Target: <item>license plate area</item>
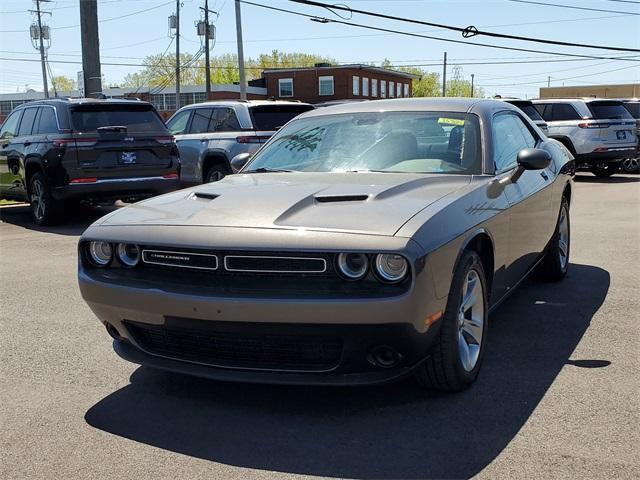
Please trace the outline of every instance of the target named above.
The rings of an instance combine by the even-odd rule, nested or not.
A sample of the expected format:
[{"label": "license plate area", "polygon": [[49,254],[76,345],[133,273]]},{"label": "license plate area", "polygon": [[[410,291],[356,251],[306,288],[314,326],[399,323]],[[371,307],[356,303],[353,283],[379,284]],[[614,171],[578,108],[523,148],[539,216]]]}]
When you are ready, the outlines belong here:
[{"label": "license plate area", "polygon": [[138,153],[136,152],[119,152],[118,157],[118,164],[121,165],[134,165],[138,163]]}]

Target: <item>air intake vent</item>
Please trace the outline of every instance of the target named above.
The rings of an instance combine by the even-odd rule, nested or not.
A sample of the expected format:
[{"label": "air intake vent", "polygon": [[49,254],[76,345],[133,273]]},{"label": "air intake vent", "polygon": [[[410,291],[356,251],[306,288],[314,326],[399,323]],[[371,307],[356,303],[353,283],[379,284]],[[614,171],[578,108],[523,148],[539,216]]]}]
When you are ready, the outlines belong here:
[{"label": "air intake vent", "polygon": [[345,202],[349,202],[364,201],[368,199],[368,195],[338,195],[334,196],[316,196],[315,200],[320,203],[330,203]]},{"label": "air intake vent", "polygon": [[197,200],[213,200],[220,196],[219,195],[202,192],[194,192],[191,196],[192,199]]}]

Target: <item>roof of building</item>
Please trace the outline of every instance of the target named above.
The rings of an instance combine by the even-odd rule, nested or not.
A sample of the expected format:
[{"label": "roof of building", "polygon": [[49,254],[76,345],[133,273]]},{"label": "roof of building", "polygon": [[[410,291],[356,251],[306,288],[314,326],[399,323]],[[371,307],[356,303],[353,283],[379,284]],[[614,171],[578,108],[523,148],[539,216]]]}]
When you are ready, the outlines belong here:
[{"label": "roof of building", "polygon": [[380,73],[388,75],[393,75],[409,79],[416,79],[421,77],[416,74],[369,65],[361,64],[353,64],[327,65],[323,64],[323,65],[308,67],[284,68],[273,68],[264,70],[262,74],[267,74],[289,72],[303,71],[326,70],[349,69],[357,69]]}]

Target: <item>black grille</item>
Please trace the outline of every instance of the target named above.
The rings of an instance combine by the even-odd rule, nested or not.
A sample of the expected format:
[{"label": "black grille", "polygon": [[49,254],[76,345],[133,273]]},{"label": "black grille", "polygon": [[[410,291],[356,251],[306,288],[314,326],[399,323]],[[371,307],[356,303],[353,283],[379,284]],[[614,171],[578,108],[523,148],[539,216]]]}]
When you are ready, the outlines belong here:
[{"label": "black grille", "polygon": [[264,256],[236,256],[230,255],[225,257],[225,268],[230,271],[255,272],[272,272],[295,273],[322,273],[326,271],[327,265],[326,261],[320,258],[286,257]]},{"label": "black grille", "polygon": [[125,325],[137,343],[149,353],[182,360],[230,368],[301,371],[323,371],[330,370],[338,366],[341,357],[343,344],[341,338],[326,336],[265,334],[251,334],[213,330],[202,328],[193,328],[176,325],[154,325],[129,321],[125,321]]}]

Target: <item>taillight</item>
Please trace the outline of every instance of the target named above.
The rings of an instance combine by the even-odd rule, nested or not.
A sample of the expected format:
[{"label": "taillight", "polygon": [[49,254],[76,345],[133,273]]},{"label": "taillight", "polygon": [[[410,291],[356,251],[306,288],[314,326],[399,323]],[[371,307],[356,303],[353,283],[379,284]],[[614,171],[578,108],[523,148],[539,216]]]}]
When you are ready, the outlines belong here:
[{"label": "taillight", "polygon": [[175,140],[174,136],[158,136],[160,137],[156,137],[156,141],[161,144],[170,144],[175,142]]},{"label": "taillight", "polygon": [[175,179],[179,178],[179,175],[176,173],[170,173],[162,176],[163,178],[168,179]]},{"label": "taillight", "polygon": [[72,184],[76,184],[93,183],[97,182],[97,177],[84,177],[80,178],[75,178],[70,180],[71,185]]},{"label": "taillight", "polygon": [[609,124],[603,123],[579,123],[578,126],[580,128],[586,129],[607,128],[609,127]]},{"label": "taillight", "polygon": [[269,136],[240,136],[235,138],[238,143],[244,144],[253,143],[262,143],[266,141],[271,137]]}]

